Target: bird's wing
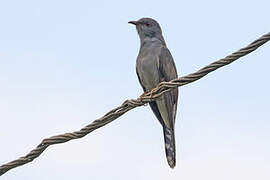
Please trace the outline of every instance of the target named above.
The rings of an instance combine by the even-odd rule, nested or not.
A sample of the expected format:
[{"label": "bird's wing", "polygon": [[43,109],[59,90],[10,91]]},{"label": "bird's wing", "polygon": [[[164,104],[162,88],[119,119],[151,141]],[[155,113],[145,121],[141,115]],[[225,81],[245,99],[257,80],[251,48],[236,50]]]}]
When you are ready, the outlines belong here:
[{"label": "bird's wing", "polygon": [[[165,47],[164,46],[161,50],[159,58],[159,69],[161,81],[169,81],[178,77],[176,67],[172,56],[169,50]],[[168,115],[170,120],[173,124],[172,128],[173,127],[175,122],[177,108],[178,94],[178,88],[174,88],[176,89],[173,89],[167,93],[164,94],[166,101],[165,101],[167,108],[168,112],[169,111]]]},{"label": "bird's wing", "polygon": [[[177,108],[178,92],[178,88],[176,88],[163,94],[159,99],[154,102],[154,105],[151,105],[151,107],[157,117],[161,123],[163,127],[164,138],[165,144],[165,150],[168,164],[169,164],[171,168],[175,167],[176,161],[175,138],[174,131],[174,127],[176,115]],[[160,82],[165,81],[169,81],[173,79],[177,78],[177,73],[173,58],[169,51],[166,47],[162,47],[160,53],[158,57],[158,62],[159,80]]]},{"label": "bird's wing", "polygon": [[[178,89],[176,88],[168,92],[164,93],[163,97],[161,97],[160,102],[157,103],[156,101],[150,103],[150,105],[154,113],[162,125],[167,124],[168,127],[173,128],[174,126],[177,108],[178,93]],[[157,61],[158,59],[158,64],[159,76],[160,82],[165,81],[169,81],[173,79],[177,78],[177,74],[176,67],[171,54],[167,48],[166,47],[162,47],[159,55]],[[161,112],[160,106],[166,107],[163,111],[165,110],[167,112]],[[166,113],[168,117],[169,118],[162,118],[164,113]],[[161,103],[164,105],[157,105]]]},{"label": "bird's wing", "polygon": [[177,72],[175,64],[172,56],[170,52],[166,47],[162,47],[158,58],[158,62],[160,74],[161,79],[162,78],[164,78],[165,81],[169,81],[173,79],[177,78]]}]

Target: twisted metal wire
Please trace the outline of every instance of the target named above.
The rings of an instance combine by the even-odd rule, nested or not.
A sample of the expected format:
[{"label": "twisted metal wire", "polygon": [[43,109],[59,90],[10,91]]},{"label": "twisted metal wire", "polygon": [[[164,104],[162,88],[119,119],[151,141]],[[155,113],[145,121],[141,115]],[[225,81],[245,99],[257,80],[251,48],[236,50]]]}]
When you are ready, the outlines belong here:
[{"label": "twisted metal wire", "polygon": [[0,176],[12,169],[30,162],[39,156],[45,149],[51,145],[56,144],[64,143],[71,140],[81,138],[95,130],[111,122],[127,112],[132,109],[150,102],[160,97],[163,93],[175,88],[179,87],[198,80],[206,75],[211,72],[219,68],[229,64],[233,62],[241,57],[246,55],[254,51],[259,47],[265,43],[270,40],[270,32],[269,32],[245,47],[224,58],[214,62],[203,68],[194,73],[189,74],[183,77],[166,82],[162,82],[155,88],[150,92],[142,94],[139,98],[135,99],[127,100],[120,106],[110,111],[100,118],[95,120],[90,124],[77,131],[71,133],[67,133],[50,137],[43,140],[36,148],[31,151],[26,155],[18,159],[5,164],[0,167]]}]

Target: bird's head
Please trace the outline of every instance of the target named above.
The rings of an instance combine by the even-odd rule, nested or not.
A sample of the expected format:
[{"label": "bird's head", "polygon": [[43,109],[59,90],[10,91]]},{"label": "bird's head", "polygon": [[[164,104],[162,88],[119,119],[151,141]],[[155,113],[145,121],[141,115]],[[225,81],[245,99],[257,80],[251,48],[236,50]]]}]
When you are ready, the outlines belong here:
[{"label": "bird's head", "polygon": [[141,40],[141,41],[145,39],[146,38],[154,38],[154,37],[159,39],[163,39],[162,35],[162,31],[160,26],[156,20],[149,18],[142,18],[137,21],[129,21],[128,23],[135,25],[138,33]]}]

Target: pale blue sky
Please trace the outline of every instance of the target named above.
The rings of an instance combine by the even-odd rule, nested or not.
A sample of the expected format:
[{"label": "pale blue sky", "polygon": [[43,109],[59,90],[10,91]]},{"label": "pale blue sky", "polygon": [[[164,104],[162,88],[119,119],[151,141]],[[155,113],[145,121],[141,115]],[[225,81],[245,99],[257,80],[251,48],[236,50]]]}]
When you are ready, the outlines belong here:
[{"label": "pale blue sky", "polygon": [[[11,0],[0,2],[0,117],[1,121],[0,132],[0,164],[8,162],[26,154],[37,145],[43,138],[58,134],[77,130],[98,118],[111,109],[121,104],[125,99],[135,98],[142,93],[135,72],[135,61],[139,46],[139,39],[134,27],[126,22],[144,17],[154,17],[161,25],[166,42],[174,57],[180,76],[190,73],[245,46],[262,35],[270,31],[269,12],[270,2],[266,0],[248,1],[241,0],[211,1],[153,1],[82,1],[59,0],[57,1]],[[221,69],[194,83],[181,88],[176,126],[177,154],[177,167],[171,171],[166,161],[161,127],[148,106],[134,109],[110,124],[81,139],[49,147],[39,158],[28,164],[10,171],[0,178],[4,180],[35,180],[60,179],[71,180],[75,179],[146,180],[152,179],[187,180],[226,180],[253,179],[270,180],[270,117],[269,113],[270,99],[269,71],[270,61],[270,42],[253,53],[230,65]]]}]

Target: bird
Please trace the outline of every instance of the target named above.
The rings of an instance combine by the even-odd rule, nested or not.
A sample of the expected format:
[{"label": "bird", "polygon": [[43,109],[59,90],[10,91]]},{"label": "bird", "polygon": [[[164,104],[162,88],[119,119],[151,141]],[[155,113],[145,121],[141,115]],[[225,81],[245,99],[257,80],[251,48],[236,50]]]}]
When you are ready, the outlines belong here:
[{"label": "bird", "polygon": [[[129,21],[128,23],[135,25],[138,34],[140,39],[140,47],[136,62],[136,72],[139,82],[143,89],[144,93],[150,92],[154,88],[161,82],[167,82],[178,77],[176,68],[175,63],[171,54],[169,50],[166,45],[162,32],[161,28],[158,22],[151,18],[142,18],[136,21]],[[161,97],[156,100],[149,103],[152,110],[154,114],[162,126],[165,144],[165,150],[167,161],[170,167],[174,168],[176,164],[175,129],[175,122],[177,109],[178,95],[178,88],[175,88],[170,91],[164,93]]]}]

